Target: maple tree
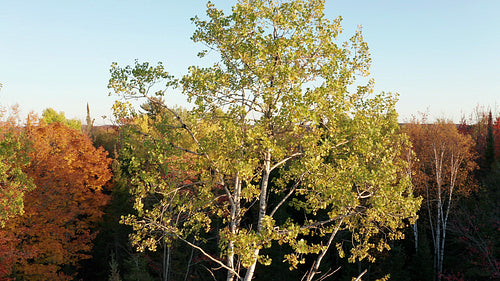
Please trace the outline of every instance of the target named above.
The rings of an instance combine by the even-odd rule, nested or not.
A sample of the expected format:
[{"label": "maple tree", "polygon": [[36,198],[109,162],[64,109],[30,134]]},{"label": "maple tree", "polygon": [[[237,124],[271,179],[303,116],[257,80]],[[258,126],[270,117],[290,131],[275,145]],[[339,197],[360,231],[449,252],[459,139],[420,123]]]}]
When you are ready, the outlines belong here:
[{"label": "maple tree", "polygon": [[[385,238],[402,238],[401,227],[405,226],[405,220],[414,218],[421,200],[414,198],[408,176],[404,172],[405,163],[399,155],[407,139],[399,131],[394,105],[397,99],[391,94],[372,95],[373,81],[359,85],[355,84],[357,75],[368,75],[370,56],[360,30],[345,44],[337,44],[341,31],[340,18],[330,22],[323,15],[324,1],[313,1],[239,1],[228,16],[209,3],[207,10],[208,20],[194,19],[197,30],[192,38],[220,54],[220,61],[208,68],[192,67],[181,82],[184,91],[195,103],[195,107],[184,116],[163,101],[167,88],[177,83],[164,69],[162,64],[155,66],[136,62],[135,66],[119,67],[116,63],[112,65],[109,87],[125,98],[142,98],[163,109],[169,117],[153,118],[134,110],[128,102],[118,101],[115,107],[116,117],[120,120],[132,117],[141,146],[131,143],[125,149],[130,156],[127,163],[136,212],[125,218],[124,222],[133,226],[132,243],[141,250],[148,249],[155,250],[158,244],[175,240],[183,241],[196,249],[217,265],[227,270],[226,280],[251,280],[254,276],[257,263],[268,265],[273,261],[261,251],[277,244],[289,244],[291,251],[283,256],[292,269],[304,263],[306,254],[316,254],[317,259],[303,278],[310,280],[317,274],[323,257],[335,244],[342,256],[342,245],[335,240],[339,231],[350,230],[353,244],[349,260],[372,259],[371,251],[389,248]],[[203,234],[212,231],[217,232],[220,259],[208,250]],[[306,215],[302,218],[277,219],[275,215],[284,206],[291,206]],[[182,171],[198,171],[194,178],[167,178],[174,170],[173,166]],[[160,82],[168,87],[157,91]]]},{"label": "maple tree", "polygon": [[30,143],[29,150],[30,163],[23,171],[34,180],[36,188],[25,195],[25,213],[9,220],[3,232],[11,233],[14,237],[14,253],[8,253],[15,256],[17,252],[22,252],[23,256],[16,256],[12,274],[18,278],[33,280],[71,280],[79,261],[88,258],[88,254],[92,247],[92,240],[97,234],[91,230],[103,215],[102,209],[108,201],[108,196],[103,193],[103,187],[111,179],[110,164],[111,160],[107,158],[107,153],[102,149],[96,149],[88,137],[75,130],[56,122],[49,125],[40,125],[28,124],[24,130]]},{"label": "maple tree", "polygon": [[448,224],[450,212],[459,195],[467,195],[476,190],[478,185],[473,182],[472,174],[477,166],[473,149],[474,143],[470,135],[461,134],[458,130],[456,125],[449,121],[439,120],[432,124],[426,124],[426,119],[414,120],[404,126],[406,134],[410,137],[412,148],[419,161],[412,161],[410,168],[415,192],[423,197],[425,202],[423,206],[427,209],[427,216],[431,230],[434,253],[434,268],[436,272],[436,278],[440,280],[443,269],[443,264],[446,234],[448,230]]}]

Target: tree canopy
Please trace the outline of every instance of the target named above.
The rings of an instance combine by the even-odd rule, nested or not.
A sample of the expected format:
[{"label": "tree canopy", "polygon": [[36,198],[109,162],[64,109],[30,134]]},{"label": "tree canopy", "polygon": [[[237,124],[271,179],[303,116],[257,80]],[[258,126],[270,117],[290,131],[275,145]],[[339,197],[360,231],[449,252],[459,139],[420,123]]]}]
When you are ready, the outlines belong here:
[{"label": "tree canopy", "polygon": [[9,220],[5,228],[0,230],[0,236],[9,238],[8,249],[1,254],[6,257],[11,257],[15,265],[2,277],[11,275],[30,280],[71,280],[79,261],[88,258],[93,245],[92,240],[97,234],[91,230],[103,215],[103,208],[110,198],[102,192],[103,187],[111,179],[110,161],[103,149],[95,149],[89,138],[78,131],[67,127],[59,123],[53,123],[49,125],[29,125],[24,129],[30,145],[25,147],[29,152],[30,163],[22,168],[23,172],[31,178],[36,186],[34,190],[26,193],[24,198],[25,212],[23,216],[17,216]]}]

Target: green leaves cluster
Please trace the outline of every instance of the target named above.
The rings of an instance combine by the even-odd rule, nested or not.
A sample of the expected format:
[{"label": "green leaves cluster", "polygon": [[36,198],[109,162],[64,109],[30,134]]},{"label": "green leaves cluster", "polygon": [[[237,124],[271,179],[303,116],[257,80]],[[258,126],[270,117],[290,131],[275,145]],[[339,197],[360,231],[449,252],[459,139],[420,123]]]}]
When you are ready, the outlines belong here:
[{"label": "green leaves cluster", "polygon": [[58,112],[51,108],[48,108],[43,111],[42,115],[42,119],[45,124],[50,124],[56,122],[63,124],[68,127],[73,129],[80,130],[81,130],[81,121],[76,119],[67,119],[64,112]]},{"label": "green leaves cluster", "polygon": [[29,164],[29,160],[27,156],[27,141],[23,134],[15,130],[15,128],[4,127],[0,131],[0,228],[5,226],[6,221],[13,216],[24,213],[24,193],[32,190],[35,186],[32,180],[22,170],[25,166]]}]

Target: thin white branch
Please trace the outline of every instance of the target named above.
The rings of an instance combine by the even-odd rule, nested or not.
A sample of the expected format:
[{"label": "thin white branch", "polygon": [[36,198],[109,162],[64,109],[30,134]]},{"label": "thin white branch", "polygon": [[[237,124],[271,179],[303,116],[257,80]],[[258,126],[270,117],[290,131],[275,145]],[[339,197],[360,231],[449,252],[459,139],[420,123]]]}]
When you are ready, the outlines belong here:
[{"label": "thin white branch", "polygon": [[214,262],[218,264],[222,267],[230,271],[235,274],[238,278],[238,279],[242,279],[241,278],[237,272],[233,269],[225,265],[224,263],[213,257],[202,249],[202,248],[188,241],[177,235],[177,236],[180,240],[184,242],[190,246],[198,250],[205,256]]},{"label": "thin white branch", "polygon": [[295,153],[285,158],[278,162],[270,168],[270,171],[272,171],[276,168],[285,163],[289,160],[295,157],[303,155],[303,153],[301,152],[297,152],[299,153]]}]

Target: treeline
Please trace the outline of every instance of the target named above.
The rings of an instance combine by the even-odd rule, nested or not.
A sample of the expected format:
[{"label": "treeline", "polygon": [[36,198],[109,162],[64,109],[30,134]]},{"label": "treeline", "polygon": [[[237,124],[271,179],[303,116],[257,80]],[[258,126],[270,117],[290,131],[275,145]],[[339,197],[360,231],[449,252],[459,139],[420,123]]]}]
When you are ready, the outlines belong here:
[{"label": "treeline", "polygon": [[[122,217],[135,212],[133,208],[134,194],[130,193],[131,177],[128,173],[130,137],[137,134],[135,123],[144,122],[145,115],[156,121],[163,111],[148,102],[143,108],[146,112],[129,120],[127,125],[93,127],[92,123],[82,126],[75,120],[70,120],[51,109],[45,110],[40,119],[30,115],[26,124],[20,124],[15,108],[10,114],[4,110],[2,122],[2,164],[7,166],[3,169],[1,249],[1,280],[211,280],[213,274],[221,279],[219,267],[195,248],[178,241],[158,243],[156,251],[137,252],[128,239],[134,229],[121,223]],[[324,270],[339,269],[331,276],[330,280],[348,280],[366,271],[361,280],[375,280],[389,274],[392,280],[433,280],[439,273],[443,280],[498,280],[499,223],[498,190],[499,176],[500,118],[484,110],[477,110],[474,118],[464,119],[459,125],[442,120],[431,122],[424,117],[402,125],[400,129],[409,136],[412,144],[407,156],[415,194],[423,198],[418,220],[404,228],[405,240],[389,242],[391,250],[377,253],[373,262],[363,260],[350,263],[336,249],[330,249],[323,260]],[[309,257],[293,271],[281,260],[288,247],[280,246],[266,252],[270,259],[277,261],[268,266],[259,266],[256,277],[263,280],[282,278],[300,279],[311,265],[313,259]],[[288,207],[279,214],[280,218],[299,218],[301,213]],[[345,241],[349,231],[344,229],[345,234],[339,233],[337,241]],[[178,177],[188,181],[190,171],[184,171]],[[208,241],[218,239],[216,234],[212,237],[205,237]],[[146,151],[133,154],[145,157]],[[214,243],[211,250],[217,252],[217,247]],[[115,177],[110,180],[112,169]]]},{"label": "treeline", "polygon": [[[445,120],[430,122],[424,116],[400,126],[395,108],[397,96],[390,93],[373,94],[374,81],[358,77],[368,77],[371,59],[361,31],[341,43],[341,17],[330,21],[323,14],[324,1],[239,1],[228,16],[209,2],[206,21],[196,17],[193,39],[208,48],[198,56],[218,54],[217,62],[208,67],[191,67],[181,79],[171,76],[160,62],[154,66],[146,62],[123,67],[112,63],[108,88],[118,97],[113,109],[116,125],[95,127],[89,108],[85,126],[49,108],[38,118],[31,114],[22,125],[15,114],[4,113],[0,141],[0,224],[0,278],[7,280],[325,280],[491,280],[499,279],[498,250],[499,236],[498,202],[500,121],[490,113],[478,111],[476,118],[457,125]],[[173,88],[179,89],[194,106],[189,110],[172,107],[168,95]]]}]

